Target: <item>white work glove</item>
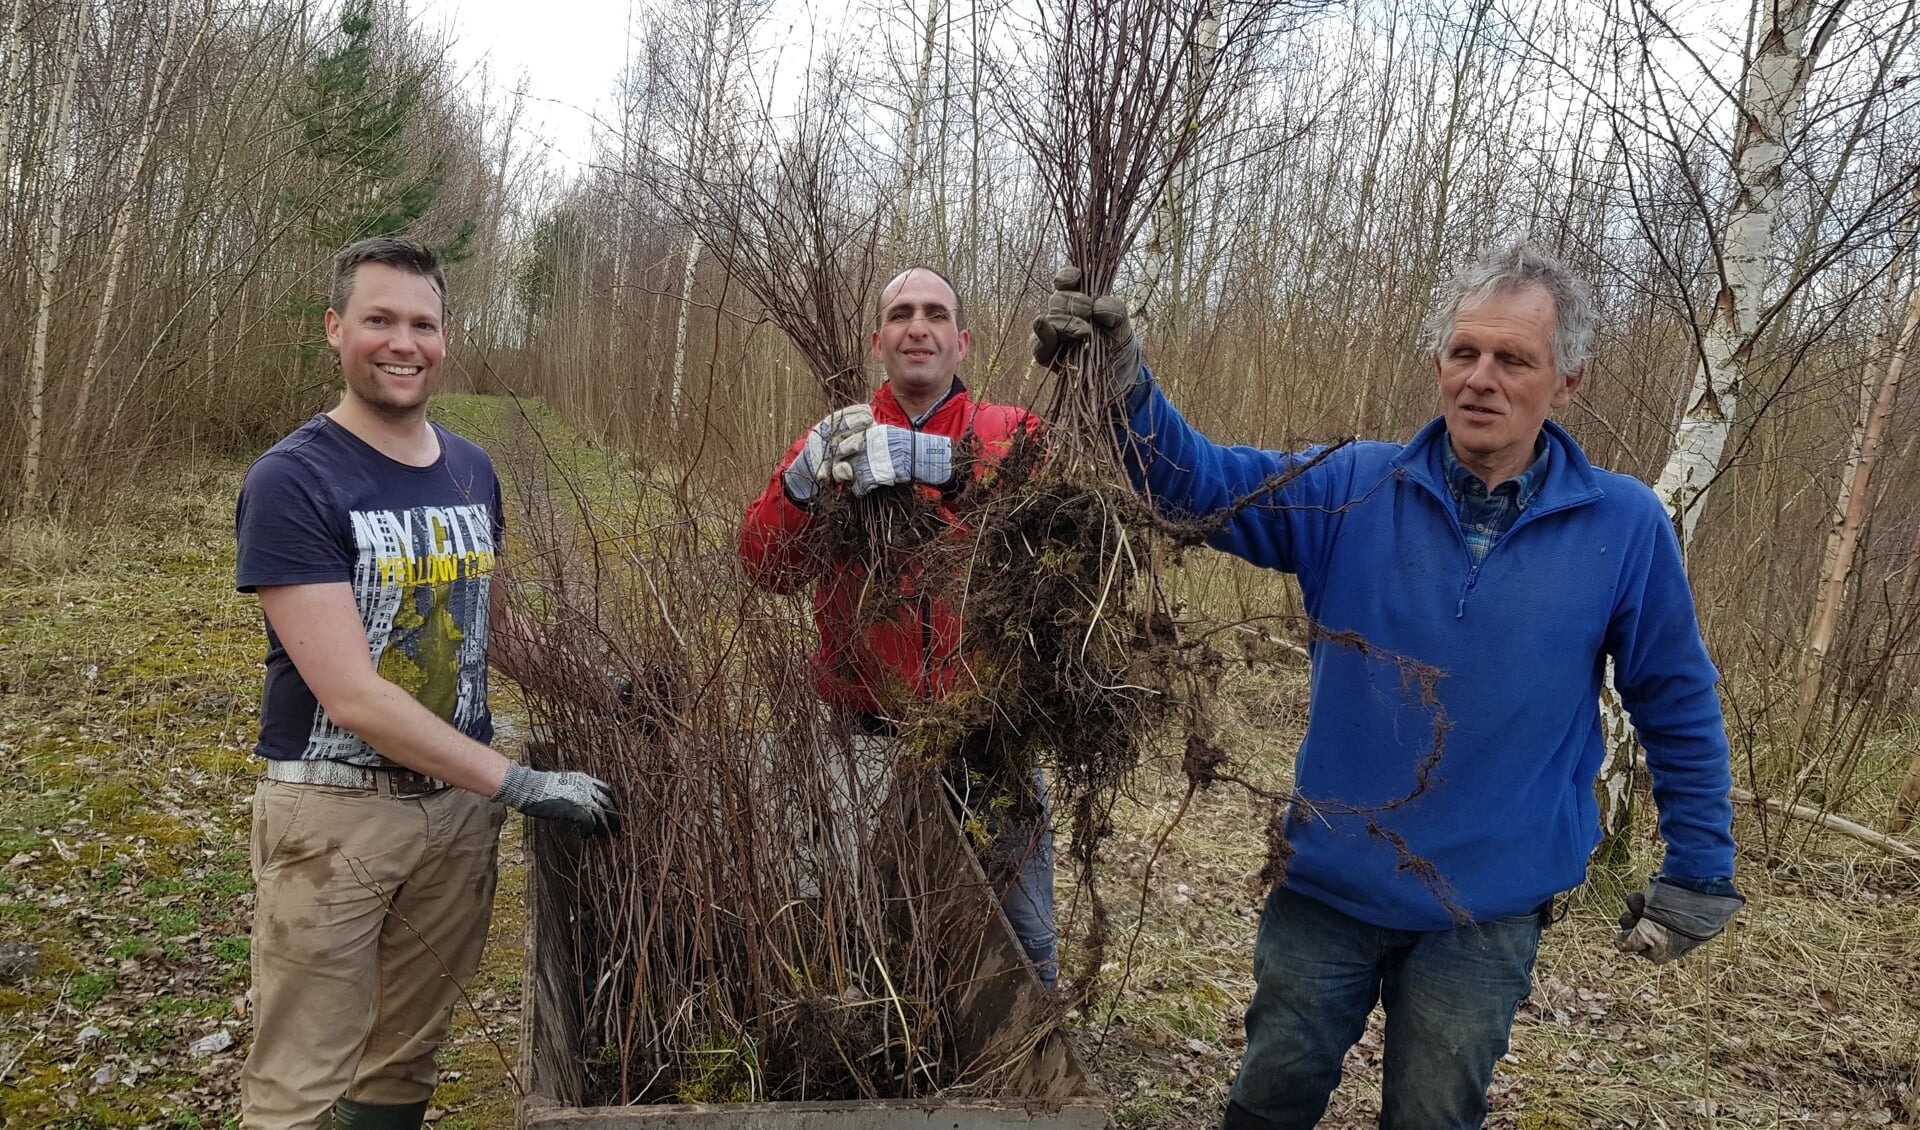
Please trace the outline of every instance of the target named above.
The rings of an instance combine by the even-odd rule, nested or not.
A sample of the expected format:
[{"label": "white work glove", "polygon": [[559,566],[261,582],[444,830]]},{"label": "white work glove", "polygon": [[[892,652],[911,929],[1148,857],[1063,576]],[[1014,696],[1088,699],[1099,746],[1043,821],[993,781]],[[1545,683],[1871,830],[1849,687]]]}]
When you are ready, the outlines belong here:
[{"label": "white work glove", "polygon": [[798,504],[810,501],[820,486],[830,481],[835,451],[845,443],[857,440],[874,421],[868,404],[856,404],[837,410],[824,418],[810,430],[802,450],[783,472],[783,485],[787,496]]},{"label": "white work glove", "polygon": [[1657,965],[1679,957],[1721,933],[1745,900],[1741,895],[1704,894],[1656,877],[1644,890],[1627,895],[1627,908],[1619,917],[1620,932],[1616,938],[1616,947],[1622,952],[1639,954]]},{"label": "white work glove", "polygon": [[854,496],[863,496],[878,487],[916,482],[943,487],[952,479],[952,443],[949,437],[886,424],[875,424],[865,429],[863,433],[842,439],[836,448],[832,474],[834,481],[850,484]]},{"label": "white work glove", "polygon": [[619,815],[613,810],[611,790],[606,783],[585,772],[533,770],[518,762],[511,762],[501,788],[489,799],[504,803],[530,817],[564,823],[589,836],[603,836],[618,833],[621,823]]}]

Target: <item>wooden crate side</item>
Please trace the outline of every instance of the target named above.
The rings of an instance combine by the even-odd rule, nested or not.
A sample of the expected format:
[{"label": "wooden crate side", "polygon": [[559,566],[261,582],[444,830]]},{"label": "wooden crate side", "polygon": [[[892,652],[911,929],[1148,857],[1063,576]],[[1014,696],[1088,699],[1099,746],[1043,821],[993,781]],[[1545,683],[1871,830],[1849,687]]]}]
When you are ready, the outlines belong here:
[{"label": "wooden crate side", "polygon": [[962,1062],[979,1065],[1008,1064],[1012,1073],[1001,1091],[1042,1100],[1057,1100],[1099,1094],[1065,1037],[1045,1016],[1060,1007],[1034,975],[977,856],[948,803],[939,774],[924,773],[901,790],[908,849],[891,871],[918,892],[903,892],[898,906],[916,908],[929,919],[918,927],[922,936],[936,940],[945,983],[960,987],[945,1019]]},{"label": "wooden crate side", "polygon": [[521,1044],[519,1074],[528,1094],[576,1106],[584,1095],[584,1071],[578,1052],[582,1020],[579,1014],[578,963],[570,924],[575,912],[580,842],[544,826],[542,821],[527,818],[523,841],[527,857],[525,969],[523,979]]},{"label": "wooden crate side", "polygon": [[834,1103],[786,1103],[644,1106],[616,1108],[566,1109],[544,1102],[530,1103],[522,1121],[526,1130],[1035,1130],[1104,1130],[1111,1125],[1104,1100],[1077,1099],[1054,1103],[971,1100],[948,1102],[886,1100]]}]

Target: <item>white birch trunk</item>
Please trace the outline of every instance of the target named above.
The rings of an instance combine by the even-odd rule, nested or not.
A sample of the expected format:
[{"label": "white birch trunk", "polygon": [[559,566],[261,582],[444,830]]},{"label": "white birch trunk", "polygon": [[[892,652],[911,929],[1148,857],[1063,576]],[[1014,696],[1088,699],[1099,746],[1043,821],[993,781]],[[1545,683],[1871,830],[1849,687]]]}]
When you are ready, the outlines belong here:
[{"label": "white birch trunk", "polygon": [[[734,53],[743,35],[739,0],[734,0],[729,8],[718,62],[711,72],[711,85],[703,89],[689,172],[690,177],[704,176],[710,162],[716,127],[715,118],[727,93],[727,80]],[[676,422],[681,418],[684,398],[686,345],[690,322],[692,298],[701,246],[698,236],[690,232],[684,261],[669,388],[669,418]],[[709,63],[713,65],[713,56],[710,52]]]},{"label": "white birch trunk", "polygon": [[1760,1],[1758,47],[1743,86],[1734,154],[1735,192],[1723,229],[1719,291],[1703,339],[1676,438],[1655,488],[1676,525],[1683,548],[1689,546],[1727,442],[1764,300],[1787,155],[1786,138],[1795,118],[1812,61],[1803,51],[1813,6],[1811,0]]},{"label": "white birch trunk", "polygon": [[[16,102],[21,88],[20,80],[24,59],[22,36],[23,24],[22,17],[24,0],[14,0],[11,10],[6,43],[7,63],[7,76],[4,91],[4,101],[0,103],[0,194],[16,191],[12,160],[12,124]],[[1,218],[9,213],[0,213]]]},{"label": "white birch trunk", "polygon": [[[498,310],[493,297],[496,293],[496,279],[501,257],[502,230],[509,207],[508,191],[513,157],[513,144],[525,98],[524,90],[515,90],[512,95],[501,136],[497,175],[493,178],[484,253],[480,258],[483,266],[480,294],[486,296],[486,304],[479,308],[479,336],[489,350],[498,346],[502,335],[496,325]],[[615,263],[624,263],[623,255],[616,257]]]},{"label": "white birch trunk", "polygon": [[[1757,48],[1744,77],[1733,153],[1735,185],[1720,243],[1720,287],[1701,347],[1674,443],[1654,487],[1675,527],[1684,552],[1689,547],[1730,433],[1764,299],[1787,152],[1785,141],[1797,113],[1813,59],[1805,53],[1806,32],[1812,15],[1812,0],[1756,0]],[[1611,661],[1601,708],[1608,749],[1599,777],[1603,830],[1610,836],[1623,832],[1636,752],[1631,726],[1613,689]]]},{"label": "white birch trunk", "polygon": [[103,361],[107,336],[127,251],[129,229],[149,157],[162,117],[162,107],[170,101],[181,76],[189,70],[212,18],[210,5],[203,13],[201,22],[179,65],[168,77],[168,63],[183,14],[168,13],[168,27],[156,61],[154,84],[143,116],[142,129],[126,180],[126,192],[116,212],[108,246],[108,262],[104,287],[69,419],[63,453],[71,458],[84,431],[92,390]]},{"label": "white birch trunk", "polygon": [[924,21],[924,32],[913,92],[909,105],[904,130],[904,150],[902,156],[898,192],[894,202],[891,227],[891,249],[896,257],[903,255],[907,236],[907,216],[911,208],[911,195],[917,179],[920,135],[929,92],[937,29],[942,0],[928,0]]},{"label": "white birch trunk", "polygon": [[61,47],[69,62],[55,104],[47,153],[49,215],[43,239],[34,258],[37,289],[27,374],[27,421],[20,497],[22,509],[35,510],[40,486],[45,429],[45,393],[48,350],[56,279],[65,237],[64,212],[69,194],[62,172],[67,164],[64,158],[69,111],[86,40],[80,31],[89,16],[85,0],[77,7],[72,25],[62,31]]}]

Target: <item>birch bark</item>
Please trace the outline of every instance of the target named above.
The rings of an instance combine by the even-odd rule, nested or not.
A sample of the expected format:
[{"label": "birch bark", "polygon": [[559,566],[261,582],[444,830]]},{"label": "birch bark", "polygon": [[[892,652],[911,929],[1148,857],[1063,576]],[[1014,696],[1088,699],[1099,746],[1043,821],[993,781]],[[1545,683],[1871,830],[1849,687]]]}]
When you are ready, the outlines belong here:
[{"label": "birch bark", "polygon": [[891,249],[897,258],[903,255],[907,237],[906,222],[916,181],[920,136],[930,85],[941,5],[941,0],[928,0],[925,14],[920,55],[904,128],[904,142],[898,191],[894,203],[891,226]]},{"label": "birch bark", "polygon": [[[714,47],[710,44],[708,54],[710,84],[703,84],[688,175],[696,179],[706,174],[717,129],[716,119],[727,91],[727,81],[734,54],[742,37],[740,0],[733,0],[728,6],[716,63]],[[681,418],[684,397],[686,345],[690,321],[693,290],[702,246],[697,234],[689,233],[682,274],[669,389],[669,417],[676,422]]]},{"label": "birch bark", "polygon": [[[21,88],[20,81],[24,58],[22,35],[23,24],[22,17],[24,0],[14,0],[11,10],[6,43],[7,75],[4,91],[4,102],[0,102],[0,192],[13,192],[15,183],[12,160],[12,126],[15,104]],[[10,218],[12,212],[0,212],[0,219]]]},{"label": "birch bark", "polygon": [[72,97],[86,41],[80,30],[86,25],[90,3],[84,0],[76,7],[72,22],[62,29],[60,45],[68,63],[55,104],[47,152],[47,177],[44,188],[48,196],[48,217],[43,239],[33,259],[36,277],[36,303],[27,374],[27,422],[20,497],[22,509],[33,510],[38,505],[45,434],[45,402],[47,358],[55,292],[55,282],[65,238],[64,213],[69,195],[64,150]]},{"label": "birch bark", "polygon": [[[1155,205],[1143,254],[1141,274],[1132,303],[1132,319],[1142,338],[1149,340],[1160,307],[1175,301],[1169,277],[1170,267],[1187,240],[1186,222],[1197,180],[1195,170],[1200,154],[1190,145],[1168,177],[1162,197]],[[1206,76],[1212,73],[1221,28],[1217,5],[1207,5],[1190,49],[1194,54],[1184,95],[1187,104],[1173,122],[1174,135],[1164,142],[1170,156],[1181,154],[1181,135],[1205,128],[1198,117]]]},{"label": "birch bark", "polygon": [[1689,546],[1723,454],[1743,385],[1764,299],[1788,152],[1786,142],[1814,61],[1804,48],[1813,0],[1759,0],[1757,48],[1743,83],[1733,157],[1735,184],[1719,250],[1720,287],[1705,331],[1673,447],[1655,486],[1678,531],[1683,548]]},{"label": "birch bark", "polygon": [[181,78],[189,69],[213,17],[210,3],[203,10],[200,23],[177,68],[169,76],[168,65],[184,11],[176,14],[169,4],[167,29],[156,61],[153,85],[142,120],[142,129],[126,179],[126,193],[118,207],[109,239],[107,266],[103,290],[67,426],[63,455],[71,458],[86,427],[86,418],[94,383],[101,368],[114,305],[127,254],[129,229],[165,106],[170,102]]},{"label": "birch bark", "polygon": [[[1734,187],[1717,249],[1720,284],[1710,318],[1700,337],[1699,351],[1674,443],[1654,487],[1676,529],[1683,551],[1689,546],[1728,439],[1760,321],[1788,153],[1786,143],[1815,60],[1807,51],[1806,34],[1813,12],[1813,0],[1755,0],[1756,46],[1742,83],[1733,151]],[[1625,831],[1636,747],[1631,724],[1613,688],[1610,662],[1602,702],[1602,725],[1607,752],[1599,777],[1603,832],[1613,838]]]},{"label": "birch bark", "polygon": [[[1888,364],[1887,376],[1882,391],[1882,399],[1890,406],[1893,386],[1897,385],[1907,357],[1920,331],[1920,286],[1915,286],[1911,293],[1905,323]],[[1920,752],[1916,752],[1897,796],[1890,831],[1903,832],[1908,826],[1916,806],[1920,804]],[[1910,572],[1903,588],[1902,608],[1910,605],[1915,575]],[[1916,535],[1915,548],[1920,551],[1920,535]]]},{"label": "birch bark", "polygon": [[[1912,289],[1902,326],[1893,338],[1885,369],[1868,364],[1860,388],[1860,410],[1850,441],[1846,466],[1831,515],[1815,600],[1809,618],[1805,644],[1798,658],[1798,697],[1794,731],[1804,741],[1825,682],[1826,664],[1868,509],[1870,486],[1903,370],[1905,357],[1920,317],[1920,289]],[[1897,291],[1902,273],[1897,266],[1891,273],[1890,286]]]}]

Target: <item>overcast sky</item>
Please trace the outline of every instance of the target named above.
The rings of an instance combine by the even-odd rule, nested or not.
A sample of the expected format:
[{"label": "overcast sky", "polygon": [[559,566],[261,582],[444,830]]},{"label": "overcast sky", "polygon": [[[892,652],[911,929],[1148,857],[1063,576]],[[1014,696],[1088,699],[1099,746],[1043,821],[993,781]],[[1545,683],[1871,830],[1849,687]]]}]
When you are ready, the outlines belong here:
[{"label": "overcast sky", "polygon": [[578,167],[588,161],[592,111],[606,110],[625,57],[627,0],[555,0],[530,4],[522,0],[424,0],[413,12],[425,28],[447,27],[454,44],[453,55],[462,72],[477,78],[481,64],[488,66],[494,91],[511,90],[523,74],[528,97],[522,112],[522,137],[542,136],[552,143],[561,164]]}]

